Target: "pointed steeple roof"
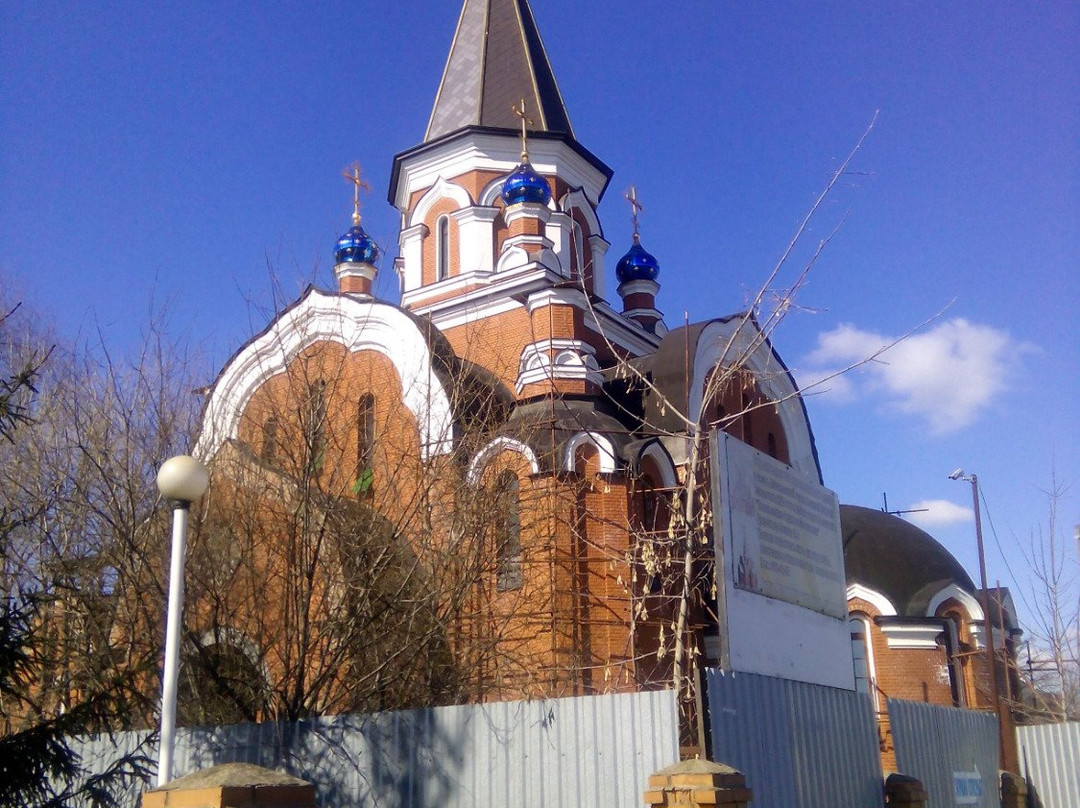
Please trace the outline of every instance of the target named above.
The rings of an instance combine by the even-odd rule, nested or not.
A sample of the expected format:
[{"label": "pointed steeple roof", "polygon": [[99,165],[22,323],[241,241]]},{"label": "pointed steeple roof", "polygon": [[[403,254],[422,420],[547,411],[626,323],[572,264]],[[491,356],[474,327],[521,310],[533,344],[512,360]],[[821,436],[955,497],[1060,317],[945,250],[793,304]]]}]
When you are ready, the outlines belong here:
[{"label": "pointed steeple roof", "polygon": [[533,16],[527,0],[465,0],[424,141],[428,142],[465,126],[479,126],[515,129],[521,124],[511,107],[523,100],[534,123],[532,131],[564,133],[573,138],[573,131]]}]

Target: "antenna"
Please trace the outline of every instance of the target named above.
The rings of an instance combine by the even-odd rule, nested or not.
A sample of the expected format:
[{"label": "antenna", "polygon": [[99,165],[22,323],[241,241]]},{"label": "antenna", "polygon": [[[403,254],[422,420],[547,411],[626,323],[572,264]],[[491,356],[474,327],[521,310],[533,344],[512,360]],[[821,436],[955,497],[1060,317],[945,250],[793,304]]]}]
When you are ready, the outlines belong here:
[{"label": "antenna", "polygon": [[882,495],[883,499],[883,503],[882,512],[892,515],[901,516],[908,513],[926,512],[930,510],[929,508],[910,509],[890,510],[888,507],[887,496],[884,491]]}]

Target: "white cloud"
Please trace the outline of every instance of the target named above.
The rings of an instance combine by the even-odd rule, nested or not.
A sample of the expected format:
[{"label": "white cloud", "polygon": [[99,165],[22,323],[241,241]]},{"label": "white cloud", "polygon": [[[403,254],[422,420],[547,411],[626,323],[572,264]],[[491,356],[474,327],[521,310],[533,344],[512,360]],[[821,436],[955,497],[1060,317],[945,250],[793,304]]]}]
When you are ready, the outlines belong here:
[{"label": "white cloud", "polygon": [[973,521],[973,509],[955,504],[947,500],[936,499],[919,501],[909,506],[906,510],[919,512],[910,512],[902,514],[907,520],[924,528],[942,527],[957,523]]},{"label": "white cloud", "polygon": [[912,335],[891,346],[875,359],[837,378],[820,382],[830,374],[864,360],[898,338],[862,330],[846,324],[819,335],[816,348],[806,357],[804,370],[799,374],[804,388],[817,382],[824,389],[830,390],[829,399],[837,403],[850,403],[861,398],[879,397],[887,407],[925,419],[932,433],[941,434],[968,426],[1005,390],[1019,355],[1032,350],[1032,346],[1016,341],[1005,331],[955,318],[941,323],[926,331]]}]

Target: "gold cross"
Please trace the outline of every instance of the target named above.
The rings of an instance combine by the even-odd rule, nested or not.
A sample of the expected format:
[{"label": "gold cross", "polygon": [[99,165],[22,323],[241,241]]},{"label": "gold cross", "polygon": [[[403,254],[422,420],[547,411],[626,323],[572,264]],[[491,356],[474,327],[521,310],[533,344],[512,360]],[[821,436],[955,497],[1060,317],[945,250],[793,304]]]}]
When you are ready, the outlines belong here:
[{"label": "gold cross", "polygon": [[521,120],[521,135],[522,147],[521,158],[523,163],[529,162],[529,158],[527,144],[527,124],[534,124],[533,120],[527,116],[526,105],[525,99],[521,98],[519,105],[512,105],[511,109]]},{"label": "gold cross", "polygon": [[358,162],[354,162],[350,168],[346,168],[343,172],[343,176],[354,186],[354,205],[353,220],[354,224],[360,224],[360,202],[359,195],[361,187],[366,191],[370,191],[370,186],[368,182],[362,178],[360,167]]},{"label": "gold cross", "polygon": [[636,243],[640,240],[638,216],[644,209],[638,199],[636,191],[636,186],[632,186],[624,196],[625,199],[630,202],[632,210],[633,238]]}]

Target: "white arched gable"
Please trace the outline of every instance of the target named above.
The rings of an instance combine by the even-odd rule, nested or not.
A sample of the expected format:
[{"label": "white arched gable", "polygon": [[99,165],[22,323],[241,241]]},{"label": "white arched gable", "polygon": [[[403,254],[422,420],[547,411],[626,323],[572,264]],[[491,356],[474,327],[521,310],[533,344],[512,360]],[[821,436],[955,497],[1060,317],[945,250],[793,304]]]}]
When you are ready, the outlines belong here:
[{"label": "white arched gable", "polygon": [[265,332],[251,342],[230,361],[213,387],[203,418],[202,431],[195,449],[197,456],[210,459],[225,441],[237,438],[241,416],[252,395],[268,379],[286,370],[290,361],[307,348],[320,341],[337,342],[351,352],[371,350],[386,356],[393,364],[401,381],[403,403],[415,417],[420,433],[421,450],[425,459],[448,452],[452,447],[452,414],[448,395],[434,372],[427,342],[412,320],[398,308],[382,303],[361,300],[314,291],[274,320]]},{"label": "white arched gable", "polygon": [[735,317],[731,321],[710,323],[700,335],[694,360],[689,407],[691,420],[697,420],[701,413],[704,382],[710,370],[717,366],[740,365],[752,373],[763,394],[776,403],[779,417],[787,440],[790,462],[793,468],[820,483],[820,472],[815,456],[809,423],[799,397],[799,392],[787,371],[779,361],[754,321],[748,318]]},{"label": "white arched gable", "polygon": [[674,463],[670,455],[663,445],[657,440],[653,440],[638,454],[638,468],[640,472],[641,461],[647,458],[651,459],[657,468],[661,478],[660,482],[663,488],[674,489],[678,484],[677,474]]},{"label": "white arched gable", "polygon": [[934,595],[929,602],[925,616],[934,617],[939,607],[949,599],[954,599],[960,603],[967,613],[969,620],[975,622],[982,621],[984,617],[983,609],[979,603],[972,595],[961,588],[954,583],[950,583]]},{"label": "white arched gable", "polygon": [[434,184],[421,198],[413,210],[407,226],[411,227],[425,222],[428,215],[435,204],[442,199],[451,199],[459,210],[473,205],[472,201],[467,191],[461,186],[439,177]]},{"label": "white arched gable", "polygon": [[588,224],[590,235],[602,235],[602,228],[592,203],[582,189],[578,188],[568,192],[559,200],[559,208],[568,213],[574,210],[580,211]]},{"label": "white arched gable", "polygon": [[512,438],[501,436],[495,438],[476,454],[470,463],[467,475],[467,480],[470,485],[476,485],[479,481],[488,462],[497,455],[505,451],[517,452],[523,456],[529,464],[532,474],[538,474],[540,469],[537,457],[531,448],[522,442]]},{"label": "white arched gable", "polygon": [[592,432],[579,432],[569,439],[565,446],[563,456],[563,466],[566,471],[576,471],[575,453],[578,448],[585,444],[590,444],[597,448],[601,473],[614,473],[616,469],[615,456],[611,442],[605,436]]},{"label": "white arched gable", "polygon": [[848,586],[846,592],[846,599],[849,601],[854,598],[860,599],[869,603],[876,608],[881,616],[896,616],[897,613],[891,601],[883,594],[877,591],[856,583]]}]

